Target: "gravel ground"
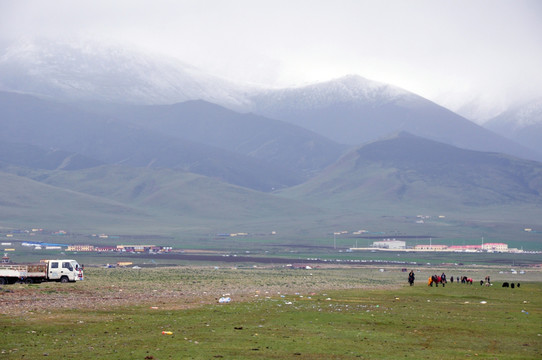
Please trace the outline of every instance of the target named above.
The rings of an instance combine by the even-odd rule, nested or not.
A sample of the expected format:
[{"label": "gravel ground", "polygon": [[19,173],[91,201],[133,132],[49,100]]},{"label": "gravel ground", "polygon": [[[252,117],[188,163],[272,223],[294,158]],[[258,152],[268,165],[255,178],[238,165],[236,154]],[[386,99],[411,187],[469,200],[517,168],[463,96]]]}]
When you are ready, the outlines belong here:
[{"label": "gravel ground", "polygon": [[[123,306],[144,306],[177,309],[192,307],[217,302],[219,298],[226,294],[234,301],[245,301],[259,297],[276,296],[283,294],[305,294],[320,293],[335,289],[360,288],[382,288],[391,289],[406,285],[407,274],[397,267],[329,267],[317,265],[311,269],[287,269],[283,267],[249,267],[245,268],[206,266],[195,267],[187,266],[147,268],[140,269],[124,268],[107,269],[99,268],[85,268],[85,281],[67,284],[47,283],[28,285],[22,284],[6,285],[0,288],[0,314],[9,316],[33,313],[53,312],[62,309],[78,310],[82,309],[105,310]],[[542,273],[540,269],[529,271],[522,275],[506,273],[493,268],[457,269],[423,269],[416,269],[416,286],[426,286],[426,280],[429,275],[445,272],[449,275],[470,275],[476,280],[490,274],[492,281],[542,281]]]},{"label": "gravel ground", "polygon": [[161,308],[184,308],[217,302],[219,298],[226,294],[236,301],[243,301],[262,296],[277,296],[281,294],[310,294],[332,289],[370,287],[392,287],[399,286],[399,281],[394,280],[398,271],[382,273],[375,269],[363,270],[352,268],[323,268],[296,270],[280,268],[247,268],[243,269],[210,267],[166,267],[162,268],[141,269],[121,268],[113,269],[89,268],[85,270],[85,281],[65,284],[55,283],[46,283],[29,285],[23,284],[6,285],[0,288],[0,315],[16,315],[35,312],[48,312],[61,309],[93,309],[97,310],[125,306],[157,306]]}]

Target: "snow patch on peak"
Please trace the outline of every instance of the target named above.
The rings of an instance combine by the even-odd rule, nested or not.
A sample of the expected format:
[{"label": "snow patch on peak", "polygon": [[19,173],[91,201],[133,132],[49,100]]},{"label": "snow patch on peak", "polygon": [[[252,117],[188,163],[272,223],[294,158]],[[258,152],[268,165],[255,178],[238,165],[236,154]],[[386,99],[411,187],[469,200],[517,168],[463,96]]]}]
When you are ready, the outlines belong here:
[{"label": "snow patch on peak", "polygon": [[369,103],[375,106],[398,100],[407,96],[413,96],[412,94],[400,88],[370,80],[357,75],[349,75],[336,79],[298,87],[281,89],[264,90],[251,97],[254,104],[260,110],[264,109],[271,110],[277,103],[283,108],[292,110],[299,109],[317,109],[340,103]]},{"label": "snow patch on peak", "polygon": [[7,75],[0,77],[0,89],[66,99],[101,101],[121,103],[160,104],[168,104],[190,100],[201,99],[228,106],[240,106],[244,101],[241,94],[247,90],[241,86],[203,72],[196,68],[172,58],[139,51],[124,44],[106,44],[89,41],[63,42],[40,40],[19,42],[5,49],[0,55],[0,72]]},{"label": "snow patch on peak", "polygon": [[380,100],[391,99],[408,94],[408,92],[404,90],[394,86],[367,79],[358,75],[346,75],[346,76],[321,84],[323,86],[329,86],[336,91],[345,95],[352,100],[358,100],[362,99],[369,100]]},{"label": "snow patch on peak", "polygon": [[519,108],[516,112],[514,116],[518,127],[524,127],[538,124],[542,124],[542,97]]}]

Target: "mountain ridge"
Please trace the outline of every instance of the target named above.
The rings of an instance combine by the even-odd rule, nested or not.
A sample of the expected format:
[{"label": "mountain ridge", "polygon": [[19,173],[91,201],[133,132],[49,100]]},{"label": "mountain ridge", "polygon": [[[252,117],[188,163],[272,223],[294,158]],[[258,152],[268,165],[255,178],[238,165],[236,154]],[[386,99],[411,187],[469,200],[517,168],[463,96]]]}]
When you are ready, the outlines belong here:
[{"label": "mountain ridge", "polygon": [[470,207],[494,205],[530,203],[542,204],[542,163],[520,159],[500,154],[462,149],[402,132],[386,139],[368,143],[348,153],[318,176],[304,183],[279,192],[297,199],[310,198],[313,203],[330,201],[354,206],[368,199],[377,200],[382,203],[407,202],[410,206],[455,207]]},{"label": "mountain ridge", "polygon": [[[456,146],[473,150],[501,152],[534,160],[542,160],[542,154],[514,142],[474,123],[420,96],[385,84],[369,81],[359,76],[350,76],[336,80],[332,80],[315,86],[269,91],[252,97],[252,111],[266,116],[290,122],[327,136],[335,141],[351,145],[357,145],[386,136],[397,131],[406,131],[424,137]],[[312,99],[321,97],[345,99],[342,101],[315,102],[317,107],[298,105],[293,106],[289,104],[299,104],[312,103]],[[357,96],[341,97],[345,84],[357,89]],[[368,86],[375,91],[367,91],[371,96],[365,96],[366,92],[362,90]],[[318,93],[321,88],[326,88],[325,96]],[[339,89],[338,93],[333,89]]]},{"label": "mountain ridge", "polygon": [[81,42],[73,42],[42,40],[37,41],[25,40],[6,46],[0,54],[0,90],[20,92],[51,99],[102,101],[120,103],[167,104],[196,99],[204,99],[234,107],[238,106],[246,87],[203,72],[193,66],[185,64],[175,59],[150,54],[118,44],[107,44],[90,41]]},{"label": "mountain ridge", "polygon": [[504,112],[496,117],[487,121],[483,126],[487,128],[517,142],[525,144],[541,153],[542,151],[542,119],[542,98],[538,98],[531,101]]},{"label": "mountain ridge", "polygon": [[[301,181],[303,177],[301,173],[286,170],[279,164],[272,164],[262,159],[255,159],[245,155],[218,148],[152,132],[128,125],[110,118],[82,111],[68,105],[35,98],[28,95],[18,95],[10,93],[0,93],[0,115],[2,119],[3,130],[0,134],[0,140],[8,142],[25,143],[46,149],[53,148],[78,153],[101,162],[123,164],[139,167],[171,167],[222,178],[233,183],[262,190],[268,191]],[[266,176],[255,176],[258,172]]]}]

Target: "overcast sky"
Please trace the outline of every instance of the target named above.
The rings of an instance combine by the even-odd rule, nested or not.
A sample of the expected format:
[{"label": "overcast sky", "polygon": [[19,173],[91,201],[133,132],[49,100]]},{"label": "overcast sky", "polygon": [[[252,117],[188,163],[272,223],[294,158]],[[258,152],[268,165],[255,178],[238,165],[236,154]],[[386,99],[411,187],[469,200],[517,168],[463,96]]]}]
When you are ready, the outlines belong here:
[{"label": "overcast sky", "polygon": [[367,78],[400,86],[454,109],[472,101],[482,104],[482,112],[492,111],[522,100],[542,96],[542,0],[376,0],[372,1],[356,0],[285,0],[260,1],[256,0],[152,0],[80,0],[18,1],[0,0],[0,36],[4,39],[31,38],[37,36],[64,39],[78,36],[124,42],[146,49],[170,55],[211,73],[239,81],[247,81],[274,87],[297,85],[339,77],[348,74],[358,74]]}]

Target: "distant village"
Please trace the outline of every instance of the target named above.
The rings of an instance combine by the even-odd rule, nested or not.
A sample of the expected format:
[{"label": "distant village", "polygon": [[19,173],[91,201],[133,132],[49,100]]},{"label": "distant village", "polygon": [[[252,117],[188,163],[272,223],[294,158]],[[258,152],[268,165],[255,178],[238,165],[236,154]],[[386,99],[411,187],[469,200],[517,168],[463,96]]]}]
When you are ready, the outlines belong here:
[{"label": "distant village", "polygon": [[[482,242],[477,245],[455,245],[433,244],[431,239],[428,239],[429,244],[419,244],[412,246],[407,246],[406,241],[390,238],[384,239],[384,233],[380,232],[373,232],[366,230],[359,230],[354,232],[342,231],[333,233],[334,239],[338,236],[352,235],[357,236],[376,236],[380,239],[365,247],[358,247],[356,241],[356,246],[347,249],[348,252],[359,251],[396,251],[419,252],[462,252],[485,253],[518,253],[525,252],[521,249],[511,248],[505,243]],[[148,245],[115,245],[67,244],[49,243],[41,241],[24,241],[12,239],[18,242],[24,247],[31,247],[35,250],[61,250],[69,252],[125,253],[150,253],[154,254],[165,253],[176,251],[170,246]],[[24,235],[35,235],[46,232],[42,229],[33,229],[29,230],[16,230],[6,234],[6,240],[10,240],[19,234]],[[246,237],[251,235],[242,231],[237,233],[219,233],[214,235],[218,238],[227,237]],[[120,236],[103,234],[92,234],[91,237],[102,240],[120,240]],[[0,244],[5,248],[1,249],[6,252],[16,251],[11,241],[5,241]],[[63,236],[69,234],[63,230],[48,232],[48,234],[55,236]],[[424,221],[427,217],[417,215],[418,221]],[[525,232],[538,232],[526,227]],[[275,231],[265,235],[276,235]]]},{"label": "distant village", "polygon": [[173,248],[172,247],[151,245],[127,245],[105,246],[81,245],[69,245],[65,251],[80,252],[119,252],[142,253],[164,253],[171,252]]},{"label": "distant village", "polygon": [[[37,235],[50,235],[54,237],[62,237],[70,235],[67,231],[63,230],[47,231],[40,228],[34,228],[22,230],[12,230],[5,235],[7,241],[3,241],[0,245],[4,247],[2,250],[6,252],[12,252],[17,250],[13,247],[13,241],[24,247],[29,247],[35,250],[61,250],[69,252],[95,252],[102,253],[107,252],[130,253],[149,253],[153,254],[166,253],[174,251],[172,246],[146,245],[102,245],[80,244],[64,244],[41,241],[29,241],[15,240],[19,236],[27,236],[34,237]],[[276,235],[276,231],[272,231],[264,234],[250,234],[246,232],[226,233],[220,233],[214,234],[218,238],[225,238],[246,237],[250,235],[255,236],[269,235],[273,236]],[[115,240],[120,241],[121,236],[117,235],[99,234],[93,234],[89,237],[99,240]]]},{"label": "distant village", "polygon": [[[80,244],[74,245],[37,241],[26,241],[14,240],[24,247],[29,247],[35,250],[61,250],[71,252],[98,252],[141,253],[164,253],[171,252],[173,248],[169,246],[147,245],[100,245]],[[5,235],[8,241],[0,242],[3,247],[3,251],[8,252],[12,252],[16,250],[13,246],[13,242],[14,236],[21,234],[30,235],[30,236],[42,233],[44,229],[33,229],[29,230],[17,230]],[[101,239],[119,239],[119,236],[103,234],[94,234],[90,237]],[[62,236],[67,235],[67,231],[59,230],[49,233],[54,236]]]},{"label": "distant village", "polygon": [[[0,243],[5,248],[1,249],[6,252],[12,252],[16,251],[13,241],[18,242],[20,246],[32,248],[34,250],[62,250],[68,252],[86,252],[109,253],[144,253],[155,254],[166,253],[174,251],[172,246],[146,245],[102,245],[80,244],[64,244],[39,241],[28,241],[14,240],[19,235],[27,235],[33,237],[36,235],[47,233],[53,236],[58,236],[62,237],[68,235],[68,231],[62,230],[47,232],[39,228],[24,230],[14,230],[6,234],[6,240]],[[227,237],[231,238],[236,237],[246,237],[251,234],[244,232],[239,232],[235,233],[219,233],[214,236],[221,238]],[[121,237],[117,235],[99,234],[92,234],[91,237],[100,240],[120,240]],[[265,235],[276,235],[275,230]]]},{"label": "distant village", "polygon": [[519,253],[524,251],[516,248],[509,248],[507,243],[482,243],[479,245],[450,245],[452,246],[437,244],[428,244],[416,245],[413,247],[407,247],[406,242],[404,241],[393,239],[387,239],[373,242],[371,247],[367,248],[350,248],[350,251],[364,251],[369,250],[396,251],[437,252],[480,252],[493,253],[498,252],[502,253],[506,252],[511,253]]}]

